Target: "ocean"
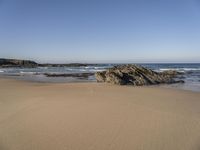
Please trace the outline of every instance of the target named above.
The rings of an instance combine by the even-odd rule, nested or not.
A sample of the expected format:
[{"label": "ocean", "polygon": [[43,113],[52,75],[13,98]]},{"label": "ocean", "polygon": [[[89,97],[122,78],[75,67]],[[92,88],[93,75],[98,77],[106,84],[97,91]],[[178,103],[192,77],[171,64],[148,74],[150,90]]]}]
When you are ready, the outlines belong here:
[{"label": "ocean", "polygon": [[[37,82],[52,82],[56,83],[73,82],[95,82],[96,80],[94,75],[92,74],[98,71],[103,71],[114,66],[119,64],[98,64],[96,65],[89,66],[73,67],[48,67],[26,68],[0,68],[0,76],[6,77],[9,78],[16,78],[16,79],[32,81]],[[155,71],[160,72],[168,70],[174,70],[185,73],[180,78],[185,81],[185,83],[168,85],[164,85],[164,86],[172,88],[177,88],[186,90],[190,90],[198,92],[200,92],[200,63],[190,64],[186,64],[180,63],[182,64],[137,64],[151,69]],[[72,74],[83,74],[85,73],[91,73],[91,74],[85,77],[75,76],[70,76]],[[53,76],[47,77],[46,73],[47,74],[51,74],[62,75],[55,77]],[[68,76],[62,77],[63,74],[69,74],[69,76]]]}]

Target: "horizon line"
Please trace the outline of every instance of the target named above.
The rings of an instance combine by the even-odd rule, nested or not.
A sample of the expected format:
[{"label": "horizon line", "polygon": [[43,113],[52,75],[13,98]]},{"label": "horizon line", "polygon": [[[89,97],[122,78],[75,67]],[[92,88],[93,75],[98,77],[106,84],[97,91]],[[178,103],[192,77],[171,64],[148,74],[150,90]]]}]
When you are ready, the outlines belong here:
[{"label": "horizon line", "polygon": [[32,59],[26,58],[28,59],[15,58],[11,57],[13,58],[0,58],[1,59],[7,59],[20,60],[24,60],[33,61],[39,64],[72,64],[76,63],[81,64],[200,64],[200,62],[196,61],[192,62],[194,61],[134,61],[136,62],[132,61],[120,60],[118,61],[114,60],[116,61],[111,61],[109,62],[110,61],[97,60],[96,62],[92,61],[91,62],[81,61],[82,60],[78,61],[73,61],[65,62],[61,60],[59,63],[58,60],[54,61],[55,60],[48,60],[47,62],[47,60],[43,62],[40,60],[36,59]]}]

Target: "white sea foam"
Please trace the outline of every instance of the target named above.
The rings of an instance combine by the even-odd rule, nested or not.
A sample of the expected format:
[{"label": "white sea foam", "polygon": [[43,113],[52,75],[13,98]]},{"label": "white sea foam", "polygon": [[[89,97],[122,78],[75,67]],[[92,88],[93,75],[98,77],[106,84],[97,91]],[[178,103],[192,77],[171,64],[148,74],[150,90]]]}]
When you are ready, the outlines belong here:
[{"label": "white sea foam", "polygon": [[3,73],[5,71],[1,70],[0,69],[0,73]]},{"label": "white sea foam", "polygon": [[183,70],[188,71],[200,71],[200,68],[183,68]]},{"label": "white sea foam", "polygon": [[108,67],[105,66],[101,67],[93,67],[96,69],[101,69],[110,68],[107,66]]},{"label": "white sea foam", "polygon": [[90,69],[92,67],[89,66],[87,66],[83,68],[87,69]]},{"label": "white sea foam", "polygon": [[85,69],[78,69],[76,70],[73,71],[84,72],[88,70]]},{"label": "white sea foam", "polygon": [[36,74],[38,72],[28,72],[20,71],[20,74]]},{"label": "white sea foam", "polygon": [[173,70],[180,71],[200,71],[200,68],[161,68],[158,70],[163,71]]},{"label": "white sea foam", "polygon": [[92,73],[96,72],[103,71],[106,69],[90,69],[89,72],[94,72]]},{"label": "white sea foam", "polygon": [[48,69],[50,67],[37,67],[40,69]]}]

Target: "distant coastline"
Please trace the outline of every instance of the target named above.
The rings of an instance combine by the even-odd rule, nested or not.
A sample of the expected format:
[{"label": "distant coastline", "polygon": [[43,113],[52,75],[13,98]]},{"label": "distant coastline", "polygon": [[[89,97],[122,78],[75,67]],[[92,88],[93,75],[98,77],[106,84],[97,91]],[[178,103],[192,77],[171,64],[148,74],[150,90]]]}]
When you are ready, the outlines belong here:
[{"label": "distant coastline", "polygon": [[96,64],[91,64],[87,63],[89,64],[83,63],[71,63],[61,64],[55,63],[57,64],[53,63],[43,63],[45,64],[34,62],[36,61],[29,60],[13,59],[0,58],[0,67],[4,68],[15,67],[23,67],[27,68],[42,67],[76,67],[85,66],[89,66],[98,65]]}]

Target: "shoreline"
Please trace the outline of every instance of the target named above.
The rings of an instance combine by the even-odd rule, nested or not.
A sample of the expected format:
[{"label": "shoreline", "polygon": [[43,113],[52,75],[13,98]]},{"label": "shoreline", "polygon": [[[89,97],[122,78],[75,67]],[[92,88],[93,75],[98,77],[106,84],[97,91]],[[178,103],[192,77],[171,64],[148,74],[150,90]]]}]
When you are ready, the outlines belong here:
[{"label": "shoreline", "polygon": [[[108,83],[98,83],[98,82],[94,80],[88,81],[90,80],[74,80],[65,82],[59,81],[52,82],[46,81],[42,81],[27,79],[23,78],[23,75],[22,78],[17,78],[20,76],[0,76],[0,81],[1,79],[17,81],[22,82],[44,84],[50,84],[54,85],[59,84],[79,84],[86,83],[91,84],[89,83],[103,84],[112,86],[112,84]],[[134,88],[141,87],[143,88],[148,87],[170,89],[175,90],[188,91],[196,93],[199,93],[199,90],[192,89],[188,88],[181,87],[180,85],[184,85],[181,83],[175,83],[171,84],[164,84],[150,85],[140,86],[124,85],[116,85],[114,86],[130,87]]]}]

